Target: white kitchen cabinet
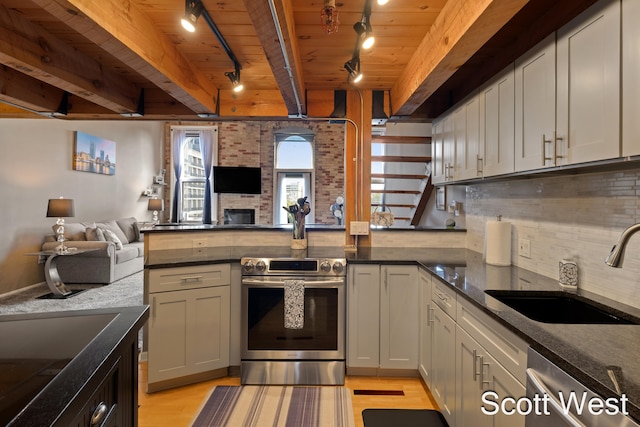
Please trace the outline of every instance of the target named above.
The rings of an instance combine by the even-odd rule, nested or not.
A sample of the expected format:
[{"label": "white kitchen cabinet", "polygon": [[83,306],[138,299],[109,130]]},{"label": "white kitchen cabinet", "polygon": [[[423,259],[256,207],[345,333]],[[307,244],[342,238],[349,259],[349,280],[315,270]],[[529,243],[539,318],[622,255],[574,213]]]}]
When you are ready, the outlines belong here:
[{"label": "white kitchen cabinet", "polygon": [[347,291],[347,366],[361,368],[377,368],[379,364],[380,334],[380,265],[349,265]]},{"label": "white kitchen cabinet", "polygon": [[454,181],[462,179],[465,177],[468,166],[467,151],[467,131],[466,108],[466,104],[465,102],[452,113],[453,145],[453,159],[452,168],[450,172],[450,181]]},{"label": "white kitchen cabinet", "polygon": [[453,114],[453,127],[454,149],[453,154],[455,159],[454,164],[450,178],[450,181],[457,181],[477,178],[482,176],[482,157],[480,153],[480,96],[473,96],[462,104]]},{"label": "white kitchen cabinet", "polygon": [[[458,324],[456,332],[456,375],[457,379],[456,394],[457,398],[455,419],[457,427],[524,427],[525,417],[516,413],[511,415],[500,412],[494,415],[485,415],[481,409],[483,405],[482,396],[487,390],[497,393],[499,398],[512,397],[516,399],[525,396],[525,387],[519,382],[474,339],[462,328]],[[513,405],[505,407],[508,411],[515,409]],[[492,406],[486,409],[493,410]]]},{"label": "white kitchen cabinet", "polygon": [[[348,310],[347,317],[347,366],[351,373],[358,373],[356,369],[363,368],[405,370],[417,370],[418,362],[418,354],[419,294],[417,266],[354,265],[349,267],[347,299]],[[371,373],[371,370],[362,372]]]},{"label": "white kitchen cabinet", "polygon": [[443,123],[442,119],[438,119],[432,123],[432,135],[431,148],[432,182],[435,184],[440,184],[445,181],[444,168],[444,160],[443,156],[444,152],[443,147],[444,142],[443,135]]},{"label": "white kitchen cabinet", "polygon": [[515,112],[514,64],[512,63],[489,82],[480,92],[480,132],[481,144],[484,148],[484,160],[483,173],[484,177],[510,173],[514,171]]},{"label": "white kitchen cabinet", "polygon": [[640,26],[638,22],[640,18],[640,3],[636,0],[622,0],[622,86],[624,90],[622,100],[622,157],[640,155],[640,120],[638,120],[638,111],[640,111],[640,81],[638,77],[640,73]]},{"label": "white kitchen cabinet", "polygon": [[522,171],[538,169],[547,166],[555,166],[556,123],[556,50],[555,33],[553,33],[521,57],[515,61],[515,171]]},{"label": "white kitchen cabinet", "polygon": [[433,303],[431,299],[432,291],[432,277],[429,273],[421,269],[419,272],[420,294],[420,307],[419,316],[420,320],[419,357],[419,362],[418,367],[420,375],[428,387],[432,387],[432,369],[433,325]]},{"label": "white kitchen cabinet", "polygon": [[230,264],[217,264],[189,267],[182,267],[145,270],[145,300],[150,306],[150,317],[148,323],[148,391],[155,391],[225,374],[229,364],[230,316]]},{"label": "white kitchen cabinet", "polygon": [[432,297],[434,309],[432,315],[433,328],[432,343],[432,374],[431,391],[449,425],[456,425],[456,361],[455,354],[456,350],[455,333],[456,326],[455,319],[457,308],[457,297],[455,291],[448,285],[442,283],[438,280],[432,280]]},{"label": "white kitchen cabinet", "polygon": [[620,41],[621,36],[620,21],[620,0],[600,0],[559,30],[557,34],[557,137],[563,139],[558,141],[556,157],[559,164],[572,164],[614,158],[621,156],[620,139]]},{"label": "white kitchen cabinet", "polygon": [[456,173],[455,166],[455,159],[456,155],[455,151],[454,118],[454,113],[449,113],[442,120],[443,153],[442,153],[445,182],[450,182],[455,180]]},{"label": "white kitchen cabinet", "polygon": [[418,358],[419,348],[417,339],[419,327],[419,291],[418,270],[416,266],[389,265],[381,267],[382,277],[380,300],[380,369],[399,369],[416,370],[418,365]]}]

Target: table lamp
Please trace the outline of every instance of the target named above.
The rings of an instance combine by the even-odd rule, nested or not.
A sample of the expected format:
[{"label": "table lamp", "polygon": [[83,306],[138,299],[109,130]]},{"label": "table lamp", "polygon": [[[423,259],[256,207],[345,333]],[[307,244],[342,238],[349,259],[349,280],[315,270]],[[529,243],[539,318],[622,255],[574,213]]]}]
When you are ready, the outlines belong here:
[{"label": "table lamp", "polygon": [[64,234],[64,217],[74,217],[74,203],[73,199],[65,199],[61,197],[57,199],[49,199],[47,213],[46,217],[58,217],[55,228],[54,226],[57,241],[61,244],[55,249],[60,253],[66,252],[68,248],[64,244],[65,239]]},{"label": "table lamp", "polygon": [[148,209],[149,211],[153,211],[153,222],[157,224],[159,222],[158,219],[158,211],[163,211],[164,209],[164,200],[162,199],[153,198],[148,200]]}]

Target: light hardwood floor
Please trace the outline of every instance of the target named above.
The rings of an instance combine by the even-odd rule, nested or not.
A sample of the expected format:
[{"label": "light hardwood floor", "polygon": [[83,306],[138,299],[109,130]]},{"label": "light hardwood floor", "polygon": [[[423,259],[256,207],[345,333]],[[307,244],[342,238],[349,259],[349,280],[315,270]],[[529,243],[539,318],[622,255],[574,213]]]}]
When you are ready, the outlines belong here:
[{"label": "light hardwood floor", "polygon": [[[202,403],[213,387],[217,385],[240,385],[240,377],[226,377],[170,390],[146,394],[147,367],[146,363],[139,363],[139,427],[175,427],[188,426],[196,414]],[[372,377],[348,376],[345,381],[345,386],[352,390],[352,402],[356,427],[363,427],[362,410],[369,408],[388,408],[431,409],[437,407],[431,395],[421,379],[416,378]],[[404,396],[376,395],[353,395],[353,390],[403,390]]]}]

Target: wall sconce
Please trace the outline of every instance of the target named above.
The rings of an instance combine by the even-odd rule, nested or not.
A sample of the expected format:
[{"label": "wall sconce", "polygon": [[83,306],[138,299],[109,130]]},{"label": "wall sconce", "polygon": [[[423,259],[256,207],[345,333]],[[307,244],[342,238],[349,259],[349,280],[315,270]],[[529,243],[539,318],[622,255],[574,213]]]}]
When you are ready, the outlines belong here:
[{"label": "wall sconce", "polygon": [[185,14],[181,21],[183,28],[190,32],[195,32],[195,27],[197,20],[203,11],[204,7],[201,1],[186,0],[185,5]]},{"label": "wall sconce", "polygon": [[348,81],[355,83],[361,82],[363,75],[360,71],[360,61],[359,56],[355,56],[344,64],[344,68],[349,72]]},{"label": "wall sconce", "polygon": [[56,224],[54,228],[56,235],[56,240],[60,243],[56,250],[59,253],[66,253],[68,249],[64,244],[65,239],[64,234],[64,217],[74,217],[74,203],[73,199],[65,199],[61,197],[57,199],[49,199],[46,217],[58,217]]},{"label": "wall sconce", "polygon": [[235,92],[241,92],[243,89],[243,85],[240,80],[240,68],[236,66],[236,70],[233,72],[226,72],[225,74],[230,80],[232,84],[234,93]]},{"label": "wall sconce", "polygon": [[159,222],[158,217],[159,210],[160,211],[164,211],[164,200],[162,199],[153,198],[148,200],[148,211],[152,211],[153,217],[153,222],[157,224]]}]

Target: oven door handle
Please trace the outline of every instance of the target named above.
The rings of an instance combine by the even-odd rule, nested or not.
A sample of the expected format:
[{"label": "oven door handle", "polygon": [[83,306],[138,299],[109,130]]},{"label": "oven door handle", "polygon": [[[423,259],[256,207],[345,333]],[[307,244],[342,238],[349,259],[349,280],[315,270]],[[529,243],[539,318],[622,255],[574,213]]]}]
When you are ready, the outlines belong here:
[{"label": "oven door handle", "polygon": [[[299,280],[303,280],[306,287],[328,287],[333,286],[344,285],[345,283],[344,279],[326,280],[314,280],[296,279]],[[248,279],[244,278],[246,279],[242,279],[242,285],[262,286],[267,287],[271,287],[276,286],[281,287],[285,284],[283,280],[264,280]]]},{"label": "oven door handle", "polygon": [[533,385],[535,389],[534,391],[540,394],[546,395],[550,397],[549,401],[552,407],[559,416],[569,425],[573,427],[586,427],[586,425],[570,412],[565,412],[561,404],[551,390],[547,388],[542,380],[534,370],[530,368],[526,368],[526,375],[531,385]]}]

